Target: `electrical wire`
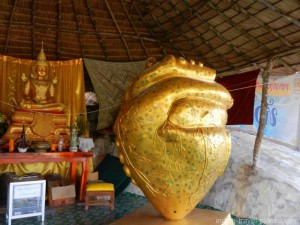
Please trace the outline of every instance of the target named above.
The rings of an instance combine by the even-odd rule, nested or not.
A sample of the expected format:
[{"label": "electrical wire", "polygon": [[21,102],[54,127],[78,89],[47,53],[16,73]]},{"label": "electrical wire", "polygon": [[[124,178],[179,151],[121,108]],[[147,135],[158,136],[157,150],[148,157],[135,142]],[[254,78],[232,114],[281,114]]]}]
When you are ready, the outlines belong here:
[{"label": "electrical wire", "polygon": [[[67,115],[73,116],[77,115],[81,115],[95,113],[107,110],[113,108],[121,106],[121,103],[112,106],[100,109],[86,112],[81,112],[74,114],[64,114]],[[271,81],[266,83],[262,83],[254,85],[243,87],[242,88],[230,89],[227,91],[231,92],[240,90],[245,89],[251,88],[259,86],[268,85],[275,81],[273,80]],[[0,100],[0,103],[7,105],[13,108],[20,109],[24,109],[20,107]],[[48,114],[52,115],[56,115],[55,113],[43,112],[38,112],[34,110],[26,109],[26,111],[35,113]],[[252,81],[251,79],[250,81],[246,81],[248,82]]]}]

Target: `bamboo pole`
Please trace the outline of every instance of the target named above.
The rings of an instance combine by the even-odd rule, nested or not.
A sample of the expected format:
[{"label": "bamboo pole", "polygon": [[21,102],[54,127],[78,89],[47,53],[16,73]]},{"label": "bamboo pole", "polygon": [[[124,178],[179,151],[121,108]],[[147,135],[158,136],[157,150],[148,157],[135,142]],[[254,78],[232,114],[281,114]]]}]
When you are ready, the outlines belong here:
[{"label": "bamboo pole", "polygon": [[[156,36],[153,31],[152,28],[150,28],[148,23],[145,20],[143,16],[136,5],[135,4],[135,9],[138,14],[140,19],[142,20],[144,25],[152,36],[153,37],[155,37]],[[162,45],[162,43],[158,38],[157,41],[159,45],[159,47],[161,51],[164,55],[167,55],[167,53]]]},{"label": "bamboo pole", "polygon": [[[277,51],[273,51],[271,54],[273,58],[278,57],[283,57],[288,56],[293,54],[297,54],[298,51],[300,51],[300,46],[295,46],[291,48],[290,49],[276,52]],[[258,65],[266,62],[267,60],[266,61],[267,56],[263,55],[259,55],[261,56],[253,57],[253,60],[257,61],[255,63],[255,65]],[[252,61],[247,61],[246,63],[241,64],[235,68],[238,69],[243,69],[248,67],[252,65],[250,64],[253,64]],[[225,69],[223,70],[219,70],[219,74],[224,74],[222,73],[230,72],[230,69]],[[295,64],[293,65],[297,65],[299,64]]]},{"label": "bamboo pole", "polygon": [[61,58],[61,49],[60,51],[61,41],[60,35],[61,21],[62,16],[61,13],[61,0],[59,0],[57,3],[57,13],[58,11],[57,20],[57,30],[56,34],[57,34],[56,40],[56,44],[57,46],[56,51],[57,59],[60,60]]},{"label": "bamboo pole", "polygon": [[89,16],[91,20],[95,31],[98,38],[98,39],[101,49],[102,50],[106,61],[111,61],[110,57],[108,55],[107,51],[107,47],[104,43],[103,32],[98,30],[96,20],[93,15],[93,11],[90,3],[89,0],[85,0],[85,2],[89,12]]},{"label": "bamboo pole", "polygon": [[262,87],[262,91],[261,108],[260,115],[259,126],[255,141],[254,149],[253,154],[253,168],[254,170],[257,166],[259,158],[260,152],[261,140],[262,142],[264,128],[265,126],[266,112],[268,104],[267,101],[268,88],[269,76],[269,72],[272,68],[272,63],[273,65],[272,59],[270,59],[267,64],[267,65],[262,74],[263,83]]},{"label": "bamboo pole", "polygon": [[[32,44],[32,59],[35,59],[36,58],[35,49],[36,45],[35,36],[35,30],[33,29],[31,30]],[[35,25],[35,16],[36,4],[36,0],[33,0],[32,5],[31,15],[31,19],[32,27],[36,26]]]},{"label": "bamboo pole", "polygon": [[130,50],[124,37],[121,29],[113,13],[109,4],[108,0],[105,0],[105,3],[109,12],[114,23],[119,33],[121,40],[122,40],[125,47],[127,51],[128,56],[130,61],[132,61],[132,57],[130,51]]},{"label": "bamboo pole", "polygon": [[[129,13],[123,0],[121,0],[121,3],[123,7],[128,20],[132,28],[135,32],[135,33],[138,37],[140,36],[137,30],[134,25]],[[146,54],[147,58],[151,57],[150,56],[146,47],[145,46],[145,45],[142,39],[139,39],[142,46]]]},{"label": "bamboo pole", "polygon": [[[80,31],[79,21],[78,16],[76,11],[75,0],[72,0],[72,6],[75,20],[78,32],[79,31]],[[78,39],[80,44],[80,48],[82,56],[83,57],[85,57],[84,48],[83,50],[83,45],[82,36],[80,32],[78,34]]]},{"label": "bamboo pole", "polygon": [[15,0],[14,3],[12,10],[11,10],[9,22],[6,35],[6,39],[5,39],[6,41],[4,47],[4,51],[3,51],[5,55],[7,52],[8,44],[9,40],[9,36],[11,27],[12,26],[13,18],[15,12],[17,1],[18,0]]},{"label": "bamboo pole", "polygon": [[[154,14],[148,9],[148,12],[149,14],[156,23],[158,27],[163,33],[167,33],[168,31],[162,26],[160,22]],[[188,58],[185,55],[180,49],[174,42],[173,40],[172,42],[172,39],[167,40],[171,43],[174,48],[178,51],[181,56],[181,57],[186,58]],[[147,5],[145,1],[146,0],[142,0],[142,3],[145,7],[147,10]]]},{"label": "bamboo pole", "polygon": [[251,35],[251,33],[244,30],[240,25],[230,18],[223,13],[218,7],[214,5],[210,2],[209,3],[208,3],[212,9],[213,9],[221,16],[233,27],[238,30],[241,34],[242,35],[248,39],[250,41],[251,41],[257,45],[270,55],[270,51],[265,45],[258,41],[255,37]]},{"label": "bamboo pole", "polygon": [[280,16],[284,18],[289,22],[291,22],[295,25],[299,27],[300,27],[300,23],[299,20],[293,18],[280,11],[275,5],[276,4],[272,4],[264,0],[259,0],[257,1],[263,4],[273,11],[274,12]]}]

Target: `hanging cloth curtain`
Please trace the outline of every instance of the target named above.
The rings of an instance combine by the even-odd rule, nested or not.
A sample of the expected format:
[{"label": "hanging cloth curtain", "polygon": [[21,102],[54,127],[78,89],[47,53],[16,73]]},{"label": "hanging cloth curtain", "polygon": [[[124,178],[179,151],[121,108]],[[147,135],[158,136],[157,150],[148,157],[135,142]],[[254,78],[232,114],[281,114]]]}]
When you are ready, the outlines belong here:
[{"label": "hanging cloth curtain", "polygon": [[102,129],[111,128],[118,113],[123,99],[126,88],[130,85],[133,79],[138,76],[144,69],[147,61],[129,62],[108,62],[89,59],[84,58],[84,63],[90,77],[98,99],[99,105],[99,111],[97,129]]},{"label": "hanging cloth curtain", "polygon": [[234,106],[228,110],[228,118],[227,125],[246,124],[253,124],[253,119],[254,103],[256,83],[258,75],[261,70],[256,70],[224,77],[222,78],[217,78],[216,81],[221,84],[228,89],[234,100]]}]

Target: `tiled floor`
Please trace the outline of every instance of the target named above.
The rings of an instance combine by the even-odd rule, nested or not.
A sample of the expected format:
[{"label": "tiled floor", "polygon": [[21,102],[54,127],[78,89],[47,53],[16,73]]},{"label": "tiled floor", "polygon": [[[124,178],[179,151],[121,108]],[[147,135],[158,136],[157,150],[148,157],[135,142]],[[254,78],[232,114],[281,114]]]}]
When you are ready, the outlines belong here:
[{"label": "tiled floor", "polygon": [[[33,217],[21,219],[12,220],[12,225],[77,225],[107,225],[142,206],[149,203],[145,197],[127,192],[124,192],[117,196],[116,200],[115,211],[111,211],[109,207],[103,206],[91,206],[87,212],[84,211],[84,203],[77,203],[71,206],[59,207],[51,208],[46,206],[45,216],[45,220],[43,223],[37,220],[37,217]],[[258,221],[233,217],[236,225],[262,225]],[[4,207],[0,212],[0,224],[6,224],[5,211]],[[209,208],[204,206],[198,205],[197,208]]]}]

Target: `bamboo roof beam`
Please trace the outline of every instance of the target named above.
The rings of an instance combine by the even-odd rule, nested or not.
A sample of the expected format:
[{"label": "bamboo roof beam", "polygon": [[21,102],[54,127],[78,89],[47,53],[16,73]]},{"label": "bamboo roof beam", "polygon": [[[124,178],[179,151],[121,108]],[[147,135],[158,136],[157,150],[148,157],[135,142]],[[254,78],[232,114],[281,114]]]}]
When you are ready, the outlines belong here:
[{"label": "bamboo roof beam", "polygon": [[[32,44],[32,57],[33,59],[36,58],[35,50],[36,48],[35,49],[36,44],[35,39],[35,30],[33,29],[31,30]],[[36,4],[36,0],[33,0],[32,2],[31,19],[32,27],[36,26],[35,25],[35,16]]]},{"label": "bamboo roof beam", "polygon": [[[234,25],[232,25],[228,27],[228,29],[223,30],[223,32],[221,33],[223,33],[227,31],[233,27],[230,27]],[[251,6],[255,4],[255,3],[254,1],[252,4],[247,7],[250,8],[254,6]],[[236,8],[230,6],[230,9],[234,9],[238,12]],[[221,15],[219,12],[219,15],[224,16],[222,14],[224,13],[222,12],[221,11],[220,9]],[[207,41],[209,41],[214,38],[213,36],[211,39],[207,39]],[[256,36],[255,39],[259,38],[260,36]],[[261,34],[261,37],[263,35],[265,34]],[[255,17],[258,21],[259,21],[259,20]],[[222,23],[226,23],[224,22],[226,21],[222,22]],[[252,41],[250,39],[247,40]]]},{"label": "bamboo roof beam", "polygon": [[[272,53],[274,58],[277,57],[284,57],[284,56],[299,52],[300,50],[300,46],[298,46],[291,49],[286,50]],[[254,64],[258,64],[266,62],[267,60],[265,56],[259,56],[252,59],[257,63]],[[241,69],[247,67],[254,63],[245,62],[247,63],[242,64],[238,66],[237,65],[237,69]],[[229,69],[225,69],[227,70],[221,70],[220,73],[230,72],[229,71]]]},{"label": "bamboo roof beam", "polygon": [[270,53],[270,49],[269,49],[255,38],[247,32],[241,28],[238,24],[231,19],[222,12],[221,11],[218,7],[214,5],[210,2],[209,3],[208,3],[212,9],[213,9],[226,20],[229,24],[235,28],[240,32],[241,32],[244,37],[245,35],[245,37],[253,42],[261,48],[265,50],[269,55]]},{"label": "bamboo roof beam", "polygon": [[[166,31],[161,25],[158,20],[153,14],[152,12],[147,9],[148,12],[153,19],[156,23],[161,31],[165,33],[167,33],[167,29]],[[183,58],[186,58],[185,54],[181,51],[179,49],[173,41],[169,40],[169,41],[173,46],[179,53]],[[143,5],[144,3],[145,9],[146,7],[144,0],[142,0]]]},{"label": "bamboo roof beam", "polygon": [[[184,2],[187,7],[189,7],[189,9],[192,13],[193,17],[191,17],[192,20],[195,16],[198,17],[198,15],[201,15],[198,13],[199,9],[196,10],[190,7],[190,5],[188,3]],[[208,38],[207,37],[206,42],[208,42],[216,37],[214,36],[210,37],[212,38]],[[208,29],[207,31],[203,33],[203,32],[200,34],[204,35],[212,29]],[[207,2],[206,0],[202,6],[204,7]],[[189,32],[193,29],[191,27],[189,31],[188,29],[187,32]],[[213,46],[216,48],[219,46]],[[227,29],[223,31],[224,33]],[[221,24],[226,22],[224,21]],[[232,27],[227,28],[229,29]]]},{"label": "bamboo roof beam", "polygon": [[[139,16],[139,17],[143,22],[144,25],[152,36],[153,37],[155,37],[156,36],[153,31],[149,26],[144,19],[144,18],[141,14],[137,6],[135,5],[134,7]],[[164,55],[168,55],[167,54],[165,50],[162,45],[161,41],[158,38],[157,41],[159,45],[160,50],[161,50]]]},{"label": "bamboo roof beam", "polygon": [[100,47],[104,55],[106,61],[110,61],[110,60],[107,53],[106,49],[106,45],[105,47],[103,39],[102,36],[102,34],[98,31],[95,19],[93,17],[93,12],[90,5],[89,0],[85,0],[85,3],[87,7],[89,12],[89,16],[94,28],[95,32],[92,32],[97,36],[99,43]]},{"label": "bamboo roof beam", "polygon": [[261,3],[273,11],[280,16],[284,18],[288,21],[293,23],[295,25],[299,27],[300,27],[300,23],[299,20],[297,20],[289,16],[284,14],[285,13],[280,12],[280,10],[276,7],[268,2],[264,0],[259,0],[257,1]]},{"label": "bamboo roof beam", "polygon": [[[173,29],[168,32],[171,33],[172,33],[178,29],[179,29],[183,26],[185,26],[193,19],[197,16],[198,12],[207,2],[208,1],[200,1],[197,3],[201,3],[201,6],[198,7],[198,9],[192,9],[194,8],[191,8],[195,6],[191,6],[186,2],[184,2],[185,5],[188,11],[189,10],[191,13],[192,14],[188,17],[184,17],[185,19],[183,23]],[[184,16],[182,14],[184,13],[179,13],[180,16]]]},{"label": "bamboo roof beam", "polygon": [[[234,68],[229,61],[215,50],[216,49],[212,47],[210,43],[205,40],[202,36],[200,32],[196,32],[195,30],[199,30],[196,28],[191,29],[191,30],[197,37],[201,39],[201,41],[209,47],[210,51],[214,52],[216,55],[226,62],[231,69],[235,69]],[[204,60],[204,62],[202,62],[208,66],[208,67],[213,68],[214,68],[214,65],[213,65],[207,61],[209,60],[203,57],[203,53],[200,52],[201,56],[199,56],[200,58]],[[177,10],[176,6],[171,2],[168,2],[171,7],[175,10]],[[199,47],[200,46],[195,46],[191,40],[191,43],[195,48]],[[181,31],[183,36],[186,37],[185,32],[183,32]],[[191,25],[187,24],[185,25],[191,27]],[[191,9],[188,5],[188,9],[191,10]],[[184,18],[182,14],[180,15]],[[186,39],[189,41],[190,41],[188,38]],[[179,30],[181,30],[180,28]]]},{"label": "bamboo roof beam", "polygon": [[10,29],[12,25],[14,13],[16,8],[17,0],[14,0],[13,6],[11,11],[10,16],[9,22],[6,35],[6,39],[4,47],[4,54],[6,54],[9,40],[9,37]]},{"label": "bamboo roof beam", "polygon": [[135,0],[133,0],[130,7],[130,11],[132,11],[135,5]]},{"label": "bamboo roof beam", "polygon": [[113,21],[120,35],[121,40],[122,40],[125,47],[127,51],[128,56],[130,60],[131,61],[132,61],[132,57],[130,53],[130,51],[122,33],[122,31],[119,26],[116,20],[112,11],[108,2],[108,0],[105,0],[105,3],[107,7]]},{"label": "bamboo roof beam", "polygon": [[[169,19],[174,25],[174,26],[178,26],[177,25],[174,21],[166,11],[165,9],[161,7],[161,3],[160,5],[157,1],[155,1],[158,7],[160,7],[160,8]],[[201,54],[196,56],[198,57],[203,61],[201,62],[212,68],[213,66],[209,63],[205,57],[203,57],[203,53],[200,52],[200,53]],[[184,38],[189,41],[189,40],[184,32],[180,29],[179,30],[179,31]],[[177,10],[173,4],[170,3],[172,2],[168,2],[169,5],[175,10]],[[194,47],[192,48],[197,48],[200,46],[197,46],[192,42],[189,43]],[[172,43],[174,43],[174,39],[170,38],[168,39],[172,41]],[[178,49],[176,49],[179,51],[182,51]],[[165,35],[168,36],[168,34]]]},{"label": "bamboo roof beam", "polygon": [[[272,57],[275,52],[276,55],[276,51],[278,51],[278,49],[276,49],[274,50],[270,50],[270,51],[269,55],[263,54],[262,56],[264,57],[260,57],[260,55],[255,57],[252,57],[253,60],[258,59]],[[284,50],[279,49],[280,50],[285,52],[285,51],[289,52],[289,51],[293,49],[291,48],[297,48],[297,46],[292,46],[294,47],[283,48]],[[261,34],[257,36],[255,37],[258,38],[259,38],[265,34]],[[251,54],[252,49],[251,51],[248,51],[248,54]],[[249,64],[254,63],[255,65],[255,62],[252,62]],[[276,41],[275,39],[274,41]],[[244,65],[243,63],[242,65]]]},{"label": "bamboo roof beam", "polygon": [[253,20],[257,23],[262,27],[272,34],[288,47],[292,47],[292,44],[290,43],[284,38],[275,31],[269,26],[265,23],[260,20],[255,16],[254,16],[251,14],[246,10],[237,3],[239,2],[233,2],[233,6],[235,6],[231,8],[235,10],[239,13],[240,12],[241,12],[247,17]]},{"label": "bamboo roof beam", "polygon": [[[140,37],[140,36],[133,23],[127,10],[125,4],[123,0],[121,0],[122,5],[124,9],[126,15],[129,21],[131,26],[135,32],[138,37]],[[142,45],[145,52],[147,56],[147,58],[149,58],[149,54],[142,39],[139,38],[141,45]]]},{"label": "bamboo roof beam", "polygon": [[57,3],[58,20],[57,21],[57,30],[56,34],[57,34],[56,42],[57,48],[56,46],[56,51],[57,59],[59,60],[61,59],[60,44],[60,37],[61,21],[61,0],[59,0]]},{"label": "bamboo roof beam", "polygon": [[[245,53],[241,51],[228,40],[223,36],[210,24],[204,19],[202,17],[199,13],[195,11],[191,8],[190,9],[194,15],[195,14],[198,19],[200,19],[201,22],[207,26],[208,26],[209,30],[210,30],[222,40],[224,44],[226,44],[231,50],[235,52],[242,57],[245,61],[252,61],[250,57],[245,54]],[[188,8],[189,6],[189,4],[184,0],[183,1],[183,2]],[[204,42],[207,43],[208,43],[208,41]]]},{"label": "bamboo roof beam", "polygon": [[290,64],[283,59],[279,57],[276,59],[277,62],[281,64],[289,71],[295,73],[297,72],[297,69],[293,68],[293,65]]},{"label": "bamboo roof beam", "polygon": [[[200,6],[196,9],[193,10],[198,11],[205,3],[205,1],[201,1],[197,2],[192,6],[186,7],[186,10],[181,12],[178,10],[176,10],[177,14],[177,15],[173,17],[173,20],[175,20],[175,18],[180,16],[183,19],[181,24],[177,24],[177,27],[175,27],[171,30],[169,30],[169,33],[172,33],[178,29],[181,29],[182,26],[186,25],[189,21],[195,17],[196,16],[192,13],[188,16],[187,16],[183,14],[187,11],[190,11],[191,13],[191,7],[195,7],[198,3]],[[176,5],[172,2],[169,1],[168,3],[172,3],[172,4],[176,9]],[[168,22],[168,21],[164,23],[161,24],[164,25]]]},{"label": "bamboo roof beam", "polygon": [[253,62],[253,60],[251,60],[250,56],[248,56],[243,52],[241,51],[228,40],[224,37],[211,25],[207,22],[198,14],[196,16],[205,24],[207,25],[209,29],[219,37],[223,42],[225,44],[233,51],[237,53],[238,55],[242,55],[241,56],[245,61],[249,61]]},{"label": "bamboo roof beam", "polygon": [[84,52],[82,39],[80,29],[79,23],[78,21],[76,9],[74,0],[72,0],[72,6],[75,19],[77,28],[78,32],[79,30],[78,37],[80,45],[81,52],[83,57],[85,57],[85,53]]},{"label": "bamboo roof beam", "polygon": [[[11,25],[11,27],[15,27],[27,29],[32,29],[44,31],[51,31],[58,32],[58,29],[56,28],[47,27],[43,26],[36,26],[34,27],[20,24],[15,22],[15,23]],[[98,31],[92,31],[81,29],[80,31],[64,28],[60,28],[59,32],[78,34],[78,33],[83,34],[88,34],[95,35],[99,34]],[[140,39],[151,42],[156,43],[160,42],[159,41],[152,38],[146,37],[141,37],[143,36],[137,37],[139,36],[133,35],[123,34],[123,36],[127,38]],[[120,35],[115,33],[109,32],[101,32],[102,35],[112,36],[116,37],[120,37]],[[0,19],[0,26],[4,27],[8,26],[5,23],[5,21]]]},{"label": "bamboo roof beam", "polygon": [[187,59],[185,55],[182,50],[179,49],[176,45],[172,39],[168,40],[170,41],[170,44],[171,42],[174,47],[180,54],[182,56],[186,59]]}]

